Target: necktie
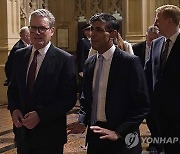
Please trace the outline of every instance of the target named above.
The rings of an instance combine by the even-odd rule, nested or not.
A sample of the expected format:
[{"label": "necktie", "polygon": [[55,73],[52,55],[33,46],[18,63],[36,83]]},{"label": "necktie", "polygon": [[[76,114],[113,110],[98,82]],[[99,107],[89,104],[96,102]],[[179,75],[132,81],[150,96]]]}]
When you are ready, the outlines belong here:
[{"label": "necktie", "polygon": [[166,64],[167,56],[168,56],[169,44],[171,40],[169,39],[167,39],[165,43],[165,47],[164,50],[161,55],[161,61],[162,67],[163,69],[165,62]]},{"label": "necktie", "polygon": [[99,84],[102,71],[103,65],[103,59],[104,59],[102,55],[99,55],[98,58],[99,64],[96,75],[95,80],[95,82],[93,94],[93,101],[92,105],[91,120],[91,125],[95,124],[97,120],[97,106],[98,100],[99,88]]},{"label": "necktie", "polygon": [[27,79],[27,91],[29,96],[31,96],[31,92],[32,92],[35,80],[36,73],[37,61],[37,56],[39,53],[39,52],[37,49],[34,53],[34,56],[29,68]]}]

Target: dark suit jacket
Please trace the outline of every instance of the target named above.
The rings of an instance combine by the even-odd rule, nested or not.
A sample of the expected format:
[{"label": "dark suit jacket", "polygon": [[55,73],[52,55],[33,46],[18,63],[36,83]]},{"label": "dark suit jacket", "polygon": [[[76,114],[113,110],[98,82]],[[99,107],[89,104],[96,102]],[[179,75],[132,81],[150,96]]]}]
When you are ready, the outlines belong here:
[{"label": "dark suit jacket", "polygon": [[28,105],[26,101],[26,77],[28,64],[30,55],[32,50],[32,46],[31,46],[18,50],[15,55],[12,79],[8,88],[8,101],[11,112],[16,109],[20,109],[24,115],[25,113],[32,111],[37,111],[40,118],[40,123],[36,127],[31,130],[29,130],[24,127],[17,129],[17,138],[23,140],[28,138],[29,142],[36,147],[44,147],[50,145],[55,145],[64,144],[66,141],[66,113],[75,105],[76,101],[76,80],[74,59],[71,55],[66,52],[51,45],[48,50],[39,71],[35,82],[34,87],[32,94],[32,102]]},{"label": "dark suit jacket", "polygon": [[132,47],[135,55],[139,57],[141,61],[142,66],[144,67],[145,61],[145,55],[146,45],[146,41],[144,41],[133,45]]},{"label": "dark suit jacket", "polygon": [[5,65],[5,72],[7,79],[5,82],[6,86],[7,85],[9,84],[12,72],[13,63],[14,59],[14,55],[15,53],[18,49],[26,47],[26,46],[22,40],[20,39],[13,47],[11,50]]},{"label": "dark suit jacket", "polygon": [[78,72],[83,72],[83,69],[85,61],[88,57],[89,51],[91,47],[90,40],[89,42],[88,38],[82,38],[82,39],[78,41],[77,46],[77,50],[76,55],[77,53],[76,57],[77,55],[77,60]]},{"label": "dark suit jacket", "polygon": [[[117,132],[124,138],[128,133],[136,131],[139,129],[139,126],[147,114],[149,110],[149,101],[146,82],[145,76],[139,58],[133,55],[127,54],[129,53],[124,52],[118,48],[116,48],[112,60],[110,68],[109,77],[107,87],[106,97],[105,112],[107,120],[108,128]],[[91,106],[93,98],[92,91],[92,86],[94,69],[96,61],[96,54],[87,60],[85,64],[84,74],[83,91],[83,95],[82,99],[85,101],[82,104],[82,112],[79,113],[86,113],[81,115],[79,120],[85,124],[90,125],[91,110]]]},{"label": "dark suit jacket", "polygon": [[166,117],[168,117],[168,119],[173,119],[179,117],[180,117],[180,111],[179,113],[180,103],[180,96],[179,92],[180,84],[180,45],[180,36],[179,34],[172,48],[167,60],[166,64],[165,64],[163,69],[161,69],[161,64],[160,57],[163,46],[164,41],[164,37],[161,37],[157,39],[152,42],[150,62],[151,62],[151,68],[150,72],[152,72],[152,86],[154,90],[154,103],[153,105],[157,115],[162,115]]}]

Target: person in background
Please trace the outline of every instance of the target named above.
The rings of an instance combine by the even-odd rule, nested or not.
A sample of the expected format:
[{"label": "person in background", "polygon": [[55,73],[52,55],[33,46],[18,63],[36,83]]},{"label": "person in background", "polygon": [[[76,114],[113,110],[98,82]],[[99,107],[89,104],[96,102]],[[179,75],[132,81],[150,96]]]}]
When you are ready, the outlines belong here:
[{"label": "person in background", "polygon": [[[83,69],[85,61],[88,57],[88,54],[91,47],[90,37],[91,33],[90,28],[92,27],[88,24],[85,24],[85,25],[81,27],[81,32],[83,33],[83,37],[79,40],[77,44],[76,59],[77,64],[78,80],[78,88],[79,96],[81,96],[82,91],[82,87],[83,73]],[[80,103],[81,105],[81,100]]]},{"label": "person in background", "polygon": [[78,41],[77,46],[76,57],[77,57],[78,73],[81,76],[79,77],[83,77],[83,69],[85,61],[88,57],[88,54],[91,47],[90,36],[91,38],[91,33],[90,28],[92,27],[88,24],[87,24],[83,26],[82,26],[81,30],[83,33],[83,37]]},{"label": "person in background", "polygon": [[[146,32],[146,40],[144,41],[133,45],[133,48],[134,54],[140,58],[141,62],[143,68],[146,69],[146,64],[149,59],[150,55],[150,49],[151,43],[152,41],[160,36],[158,27],[154,26],[149,26]],[[155,137],[159,136],[156,121],[154,117],[150,111],[146,118],[146,122],[150,132],[152,138]],[[147,149],[150,153],[150,154],[154,152],[154,153],[158,151],[159,150],[160,152],[160,148],[159,145],[154,143],[150,143],[148,148]],[[147,75],[145,70],[146,79],[148,84],[149,92],[151,88],[149,84],[149,78],[148,73]],[[152,94],[148,94],[150,95],[150,102],[152,102]]]},{"label": "person in background", "polygon": [[63,147],[67,140],[66,123],[66,113],[75,105],[77,92],[76,81],[75,60],[73,56],[66,52],[54,46],[50,40],[54,33],[55,29],[54,27],[55,19],[51,12],[45,9],[37,9],[30,14],[30,24],[29,28],[32,45],[22,49],[20,49],[15,53],[14,60],[13,71],[11,81],[8,87],[7,96],[8,94],[8,104],[11,114],[13,123],[17,128],[17,154],[63,154]]},{"label": "person in background", "polygon": [[[149,101],[145,75],[138,57],[127,53],[115,46],[113,41],[117,34],[118,21],[111,15],[104,13],[100,13],[90,17],[91,31],[92,31],[91,36],[92,48],[96,50],[98,53],[90,57],[86,60],[84,68],[83,90],[81,98],[83,102],[79,114],[78,124],[76,126],[75,130],[84,131],[85,126],[88,126],[87,135],[86,139],[88,144],[87,149],[87,154],[128,154],[141,154],[141,144],[139,140],[139,126],[149,111]],[[136,144],[129,148],[127,146],[130,138],[127,136],[132,134],[137,140]]]},{"label": "person in background", "polygon": [[152,40],[153,40],[159,37],[160,35],[159,36],[159,31],[157,27],[155,26],[149,26],[146,32],[146,40],[144,41],[133,45],[132,47],[135,55],[139,57],[141,61],[141,63],[144,69],[146,63],[149,59],[150,53],[150,48]]},{"label": "person in background", "polygon": [[[26,26],[25,26],[21,28],[19,33],[20,37],[20,39],[15,44],[11,50],[7,60],[5,64],[5,74],[7,79],[6,80],[5,79],[4,86],[8,86],[11,78],[13,66],[14,58],[15,53],[18,49],[26,47],[29,45],[30,45],[31,41],[30,40],[30,35],[29,28]],[[16,143],[16,128],[14,124],[13,125],[14,140]],[[9,108],[8,106],[7,108]]]},{"label": "person in background", "polygon": [[[146,70],[149,74],[149,79],[151,76],[151,87],[153,95],[152,108],[152,112],[155,116],[156,121],[160,137],[164,139],[164,141],[159,143],[163,145],[165,154],[176,154],[180,153],[180,143],[179,145],[180,137],[180,111],[179,113],[180,105],[180,95],[179,91],[180,85],[180,42],[179,26],[180,20],[180,7],[173,5],[164,5],[156,8],[156,15],[154,25],[159,28],[159,33],[163,36],[153,40],[151,46],[150,59],[147,63]],[[176,139],[176,142],[168,142],[167,143],[168,139]]]},{"label": "person in background", "polygon": [[7,79],[4,84],[6,86],[8,86],[10,81],[11,76],[13,67],[14,55],[17,50],[21,48],[28,47],[26,46],[30,45],[31,41],[30,40],[30,35],[29,28],[26,26],[25,26],[21,28],[19,33],[20,37],[20,39],[16,43],[11,50],[7,60],[5,64],[5,72]]},{"label": "person in background", "polygon": [[134,54],[132,47],[132,45],[128,42],[122,39],[121,34],[118,32],[116,37],[114,39],[114,44],[118,46],[121,50],[128,52],[132,54]]}]

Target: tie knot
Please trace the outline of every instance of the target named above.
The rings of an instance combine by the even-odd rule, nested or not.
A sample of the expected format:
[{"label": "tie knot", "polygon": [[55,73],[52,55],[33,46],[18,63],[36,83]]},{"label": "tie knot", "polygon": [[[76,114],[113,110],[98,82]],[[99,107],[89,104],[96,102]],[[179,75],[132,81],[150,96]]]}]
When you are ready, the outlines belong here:
[{"label": "tie knot", "polygon": [[98,57],[98,60],[102,62],[104,57],[102,57],[104,56],[100,54]]},{"label": "tie knot", "polygon": [[168,43],[172,40],[168,39],[166,40],[166,44],[170,44]]},{"label": "tie knot", "polygon": [[39,52],[37,49],[34,53],[34,56],[36,56],[40,53]]}]

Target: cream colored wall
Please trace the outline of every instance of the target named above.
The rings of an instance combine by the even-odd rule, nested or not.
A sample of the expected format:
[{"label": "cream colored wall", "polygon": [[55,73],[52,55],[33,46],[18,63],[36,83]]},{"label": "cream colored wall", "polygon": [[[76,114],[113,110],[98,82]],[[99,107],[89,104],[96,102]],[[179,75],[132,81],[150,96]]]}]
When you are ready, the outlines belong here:
[{"label": "cream colored wall", "polygon": [[125,23],[124,21],[125,27],[125,38],[131,42],[132,43],[134,43],[142,41],[145,39],[145,35],[147,27],[153,24],[154,18],[154,1],[156,0],[127,0],[125,3],[126,9],[127,7],[125,14]]},{"label": "cream colored wall", "polygon": [[48,8],[54,15],[56,19],[56,23],[55,28],[56,28],[56,32],[52,39],[53,43],[57,45],[58,47],[58,38],[59,40],[61,36],[58,36],[58,29],[68,29],[68,35],[69,33],[68,40],[68,44],[69,44],[67,48],[62,48],[68,51],[73,54],[75,52],[77,39],[77,20],[75,20],[74,12],[74,1],[70,0],[62,0],[60,1],[51,1],[53,2],[49,3]]},{"label": "cream colored wall", "polygon": [[4,87],[3,84],[5,80],[4,65],[7,59],[8,53],[8,52],[19,38],[19,34],[20,22],[20,11],[19,7],[20,5],[20,1],[18,0],[1,0],[0,11],[0,52],[0,104],[7,104],[7,99],[6,95],[7,87]]}]

